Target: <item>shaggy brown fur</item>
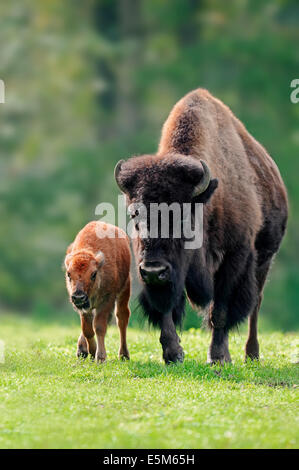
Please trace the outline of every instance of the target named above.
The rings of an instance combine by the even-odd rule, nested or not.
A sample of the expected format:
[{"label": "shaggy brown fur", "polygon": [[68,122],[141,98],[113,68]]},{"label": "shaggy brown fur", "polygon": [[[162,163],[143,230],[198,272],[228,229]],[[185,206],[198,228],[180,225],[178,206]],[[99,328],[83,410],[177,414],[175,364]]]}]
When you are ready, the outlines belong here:
[{"label": "shaggy brown fur", "polygon": [[[130,314],[128,303],[130,295],[130,250],[128,237],[122,230],[109,224],[93,221],[86,225],[77,235],[74,242],[68,248],[65,260],[66,276],[66,284],[72,306],[80,313],[82,332],[78,340],[77,355],[86,357],[89,352],[92,357],[96,357],[97,361],[103,362],[106,358],[104,340],[109,318],[116,303],[116,317],[120,333],[120,342],[119,357],[130,359],[126,341],[126,332]],[[107,236],[108,232],[115,238]],[[94,337],[96,334],[97,342]]]},{"label": "shaggy brown fur", "polygon": [[[188,94],[175,105],[164,125],[157,155],[134,157],[117,165],[116,178],[120,189],[127,194],[128,203],[141,202],[148,206],[152,202],[204,202],[203,247],[196,250],[186,250],[182,239],[138,239],[135,245],[138,264],[155,263],[167,268],[169,275],[168,282],[161,286],[145,284],[141,296],[141,302],[150,320],[161,327],[161,340],[165,362],[182,360],[183,354],[174,326],[180,323],[184,309],[184,288],[192,304],[203,307],[210,305],[209,322],[212,329],[212,340],[207,359],[210,363],[229,361],[228,331],[249,315],[249,335],[246,347],[246,357],[258,358],[259,352],[257,337],[257,317],[265,281],[273,256],[277,252],[286,228],[288,207],[286,190],[277,167],[266,151],[249,133],[228,107],[205,90],[199,89]],[[194,189],[203,177],[204,171],[200,159],[208,165],[212,177],[209,185],[203,193],[193,197]]]}]

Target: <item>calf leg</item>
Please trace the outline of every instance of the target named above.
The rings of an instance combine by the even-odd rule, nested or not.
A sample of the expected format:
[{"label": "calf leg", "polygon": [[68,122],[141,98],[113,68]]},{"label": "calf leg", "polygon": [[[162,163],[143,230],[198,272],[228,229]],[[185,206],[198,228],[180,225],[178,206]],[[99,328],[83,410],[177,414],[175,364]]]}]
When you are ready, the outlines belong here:
[{"label": "calf leg", "polygon": [[130,359],[126,338],[127,327],[129,322],[130,312],[128,304],[130,296],[130,279],[128,278],[127,282],[124,288],[117,298],[116,307],[116,317],[120,335],[120,339],[119,358],[122,359]]},{"label": "calf leg", "polygon": [[88,347],[86,339],[83,334],[84,333],[81,333],[78,339],[77,346],[77,357],[81,357],[86,358],[88,355]]},{"label": "calf leg", "polygon": [[97,347],[95,355],[97,362],[103,362],[106,360],[105,339],[109,318],[111,314],[112,310],[114,306],[114,301],[110,301],[104,305],[101,310],[97,311],[93,322],[93,326],[97,339]]},{"label": "calf leg", "polygon": [[183,362],[184,358],[184,353],[182,348],[180,345],[180,340],[178,335],[177,335],[175,326],[172,315],[172,312],[166,314],[162,314],[160,322],[161,332],[160,338],[160,342],[162,346],[163,352],[163,358],[166,364],[173,362]]},{"label": "calf leg", "polygon": [[93,314],[81,314],[81,324],[82,332],[78,340],[78,344],[77,355],[80,356],[87,357],[88,353],[90,353],[92,357],[95,357],[96,347],[96,342],[94,337],[95,335],[93,328]]}]

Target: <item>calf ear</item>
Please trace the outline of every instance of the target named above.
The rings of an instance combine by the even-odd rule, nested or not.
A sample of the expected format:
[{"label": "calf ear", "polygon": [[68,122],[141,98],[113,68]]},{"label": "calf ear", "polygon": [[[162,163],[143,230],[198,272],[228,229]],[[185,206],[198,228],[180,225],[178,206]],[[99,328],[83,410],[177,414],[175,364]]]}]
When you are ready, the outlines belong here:
[{"label": "calf ear", "polygon": [[68,266],[69,267],[72,256],[69,252],[65,258],[64,263],[64,267],[67,271],[68,270]]},{"label": "calf ear", "polygon": [[96,254],[95,258],[98,266],[98,268],[102,267],[105,261],[105,257],[103,252],[101,251],[100,251]]},{"label": "calf ear", "polygon": [[67,255],[71,253],[74,243],[71,243],[68,247],[66,251],[66,253]]},{"label": "calf ear", "polygon": [[218,179],[214,178],[216,179],[211,179],[209,184],[206,190],[202,193],[194,197],[193,196],[192,202],[203,203],[203,204],[207,202],[211,197],[218,186]]}]

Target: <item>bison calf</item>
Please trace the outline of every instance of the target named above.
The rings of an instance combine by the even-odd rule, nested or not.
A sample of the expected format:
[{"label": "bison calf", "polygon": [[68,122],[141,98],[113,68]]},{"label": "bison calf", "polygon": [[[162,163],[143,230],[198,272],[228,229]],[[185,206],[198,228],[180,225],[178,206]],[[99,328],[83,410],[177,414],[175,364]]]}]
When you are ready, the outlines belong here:
[{"label": "bison calf", "polygon": [[77,235],[74,242],[68,247],[65,259],[66,277],[66,284],[72,306],[80,313],[82,332],[78,340],[77,356],[87,357],[88,353],[98,361],[103,362],[106,358],[106,352],[104,342],[108,321],[116,303],[116,318],[120,333],[120,342],[119,357],[129,359],[129,353],[126,341],[126,332],[130,314],[128,303],[130,295],[130,250],[128,237],[121,229],[105,223],[93,221],[86,225]]}]

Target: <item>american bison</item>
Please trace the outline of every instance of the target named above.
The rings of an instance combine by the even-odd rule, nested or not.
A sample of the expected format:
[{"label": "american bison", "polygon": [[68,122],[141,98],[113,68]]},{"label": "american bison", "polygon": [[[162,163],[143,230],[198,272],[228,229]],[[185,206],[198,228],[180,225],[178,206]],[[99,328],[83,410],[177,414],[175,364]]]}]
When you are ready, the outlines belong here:
[{"label": "american bison", "polygon": [[[116,303],[116,318],[120,333],[120,342],[119,357],[129,359],[129,353],[126,340],[126,334],[130,313],[128,304],[130,295],[130,258],[131,260],[129,241],[127,236],[120,228],[98,221],[94,221],[89,223],[79,232],[74,241],[69,247],[65,258],[66,278],[66,284],[72,306],[80,313],[82,332],[78,340],[77,356],[87,357],[88,353],[98,361],[103,362],[106,358],[106,353],[104,341],[108,322]],[[95,334],[97,338],[95,342]]]},{"label": "american bison", "polygon": [[[208,353],[208,363],[231,361],[228,344],[228,332],[249,315],[249,334],[246,346],[246,358],[258,359],[257,319],[262,297],[263,288],[273,257],[278,250],[286,228],[288,209],[286,190],[277,166],[262,146],[248,132],[227,106],[203,89],[197,89],[184,96],[174,107],[164,125],[157,154],[133,157],[126,161],[120,161],[115,168],[115,178],[120,189],[126,195],[128,206],[135,208],[137,203],[142,203],[149,211],[151,203],[183,204],[191,203],[194,224],[195,203],[203,203],[203,243],[200,249],[186,249],[184,237],[151,237],[139,235],[135,238],[134,249],[141,282],[143,286],[140,299],[143,308],[150,321],[161,328],[160,340],[165,362],[183,361],[184,354],[175,328],[182,322],[185,302],[185,293],[192,304],[206,309],[208,322],[212,332],[212,338]],[[138,212],[131,212],[138,232]]]}]

